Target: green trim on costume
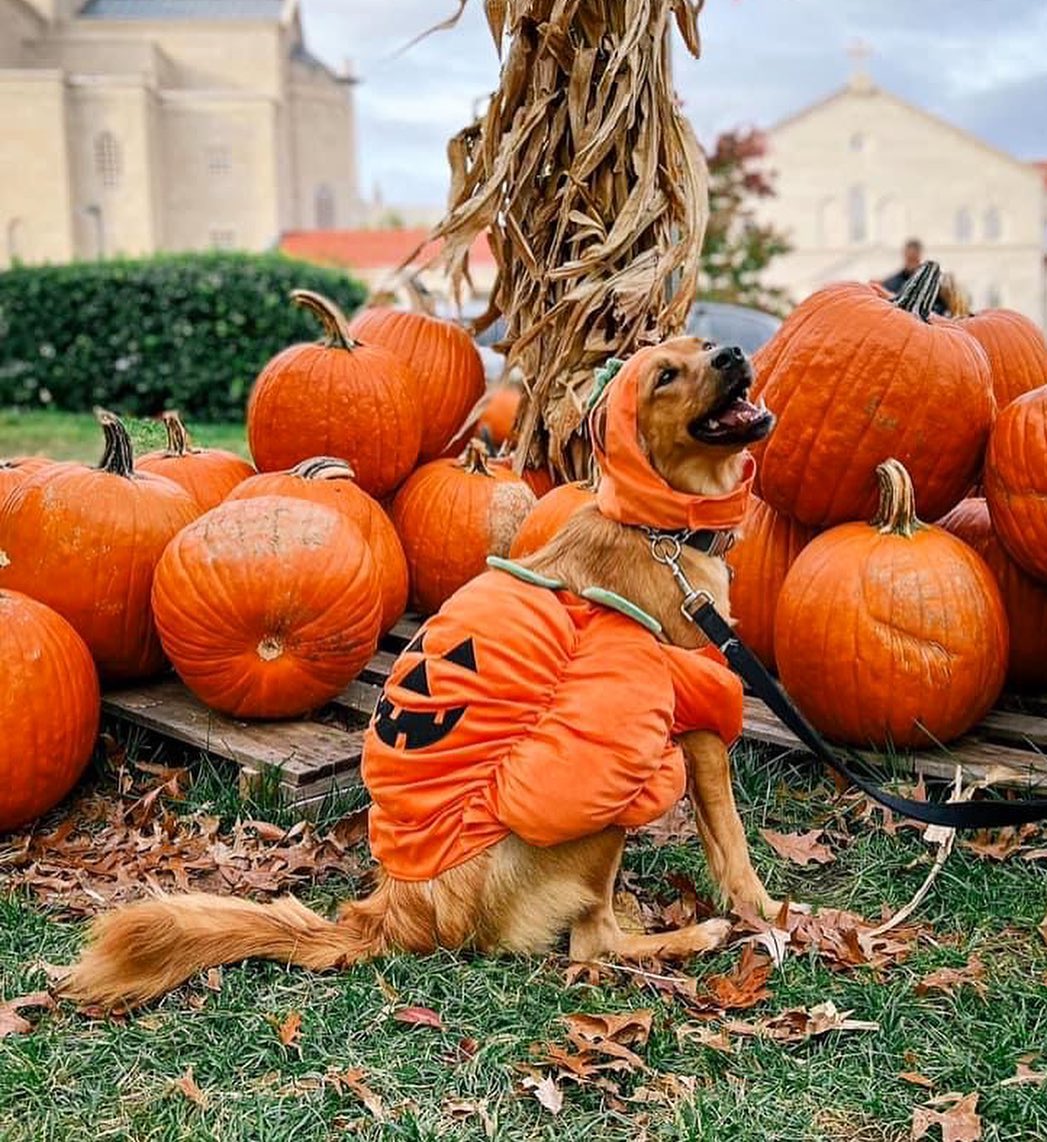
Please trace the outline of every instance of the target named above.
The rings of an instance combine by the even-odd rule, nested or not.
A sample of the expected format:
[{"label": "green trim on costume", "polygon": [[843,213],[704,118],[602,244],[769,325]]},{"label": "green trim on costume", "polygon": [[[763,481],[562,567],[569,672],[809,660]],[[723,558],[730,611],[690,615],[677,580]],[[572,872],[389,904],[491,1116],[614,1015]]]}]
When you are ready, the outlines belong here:
[{"label": "green trim on costume", "polygon": [[566,584],[559,580],[546,577],[522,566],[516,562],[495,556],[488,556],[486,562],[489,567],[505,572],[520,580],[533,585],[554,590],[561,590],[566,588]]},{"label": "green trim on costume", "polygon": [[609,384],[623,367],[625,363],[622,359],[614,358],[609,358],[603,366],[595,371],[595,381],[587,400],[584,411],[587,416],[598,404],[603,398]]},{"label": "green trim on costume", "polygon": [[617,611],[639,623],[654,634],[661,634],[663,629],[659,621],[631,601],[614,592],[597,587],[589,587],[581,592],[582,596],[588,600]]}]

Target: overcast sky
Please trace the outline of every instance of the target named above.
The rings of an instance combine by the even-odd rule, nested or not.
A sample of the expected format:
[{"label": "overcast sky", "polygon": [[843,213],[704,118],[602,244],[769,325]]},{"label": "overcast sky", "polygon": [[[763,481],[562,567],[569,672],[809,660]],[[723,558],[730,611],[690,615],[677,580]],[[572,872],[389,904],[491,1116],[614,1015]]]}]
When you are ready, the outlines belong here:
[{"label": "overcast sky", "polygon": [[[675,83],[702,141],[711,141],[719,130],[748,125],[767,126],[842,86],[853,66],[847,48],[860,38],[872,49],[867,66],[877,84],[1019,157],[1047,159],[1047,0],[708,0],[700,20],[704,56],[696,63],[681,46],[675,55]],[[333,66],[351,58],[362,81],[357,90],[362,192],[368,197],[377,182],[388,204],[441,205],[446,197],[447,179],[444,150],[447,139],[471,119],[474,105],[498,84],[498,62],[483,16],[483,0],[470,0],[456,29],[437,33],[397,57],[396,50],[456,8],[456,0],[301,0],[306,40],[311,50]]]}]

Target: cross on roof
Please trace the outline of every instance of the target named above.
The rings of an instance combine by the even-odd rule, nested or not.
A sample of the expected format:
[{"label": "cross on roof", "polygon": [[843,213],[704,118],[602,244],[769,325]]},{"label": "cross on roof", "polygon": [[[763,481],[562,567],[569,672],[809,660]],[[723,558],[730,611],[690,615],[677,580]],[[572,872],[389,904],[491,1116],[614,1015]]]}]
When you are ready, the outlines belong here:
[{"label": "cross on roof", "polygon": [[852,70],[850,81],[852,86],[862,86],[870,84],[870,78],[866,63],[873,54],[873,47],[865,40],[859,38],[852,41],[847,48],[847,52],[852,62]]}]

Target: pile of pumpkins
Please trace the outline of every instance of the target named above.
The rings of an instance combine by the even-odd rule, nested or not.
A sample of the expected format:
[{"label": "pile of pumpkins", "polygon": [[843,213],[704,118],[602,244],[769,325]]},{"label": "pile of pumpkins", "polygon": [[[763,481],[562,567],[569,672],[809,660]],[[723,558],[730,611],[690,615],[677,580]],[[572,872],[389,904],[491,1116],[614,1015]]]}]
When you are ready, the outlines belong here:
[{"label": "pile of pumpkins", "polygon": [[[465,329],[426,315],[374,308],[348,319],[325,297],[298,290],[293,299],[319,317],[324,340],[290,347],[272,359],[254,383],[247,409],[248,441],[256,467],[228,451],[192,448],[178,415],[167,413],[168,449],[136,458],[120,419],[100,410],[105,453],[98,467],[36,459],[0,461],[0,833],[30,821],[65,797],[86,766],[97,734],[101,684],[126,684],[153,678],[171,665],[207,706],[235,717],[290,718],[333,698],[358,674],[407,607],[431,614],[493,554],[521,557],[543,546],[595,492],[591,483],[555,486],[547,471],[513,472],[511,457],[493,458],[474,433],[496,443],[511,430],[520,394],[507,389],[486,395],[482,361]],[[833,284],[801,303],[754,359],[757,392],[779,419],[774,433],[758,447],[759,493],[733,552],[732,608],[741,632],[814,723],[837,741],[918,747],[959,736],[994,703],[1006,679],[1016,688],[1047,688],[1047,344],[1032,322],[1003,309],[956,321],[932,315],[939,269],[928,262],[895,300],[874,284]]]},{"label": "pile of pumpkins", "polygon": [[318,316],[325,332],[321,343],[290,346],[270,361],[254,383],[247,411],[248,439],[255,466],[229,451],[192,448],[178,414],[166,413],[168,449],[135,458],[127,431],[117,416],[99,409],[105,451],[98,467],[33,458],[0,462],[0,832],[20,826],[59,802],[76,783],[89,760],[98,729],[101,685],[125,685],[154,678],[172,664],[187,686],[210,708],[243,719],[299,716],[333,698],[357,675],[409,605],[427,614],[481,569],[489,553],[506,555],[518,527],[552,479],[542,472],[513,473],[510,458],[492,459],[471,432],[493,435],[485,383],[482,362],[469,334],[458,325],[419,314],[369,308],[350,321],[322,296],[299,290],[293,298]]},{"label": "pile of pumpkins", "polygon": [[835,740],[861,746],[922,747],[955,739],[985,715],[1005,684],[1018,691],[1047,689],[1047,349],[1042,332],[1024,316],[1000,308],[957,320],[932,314],[940,274],[935,263],[925,263],[894,300],[875,284],[850,283],[828,286],[801,303],[754,358],[755,392],[777,416],[777,428],[758,448],[758,491],[741,540],[728,557],[734,571],[730,598],[739,631],[815,725]]}]

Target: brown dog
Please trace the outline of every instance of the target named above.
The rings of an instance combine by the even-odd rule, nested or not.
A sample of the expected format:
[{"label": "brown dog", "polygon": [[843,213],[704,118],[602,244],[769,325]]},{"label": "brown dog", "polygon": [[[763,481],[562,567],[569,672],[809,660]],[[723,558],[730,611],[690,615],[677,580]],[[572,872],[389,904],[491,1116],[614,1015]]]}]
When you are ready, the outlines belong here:
[{"label": "brown dog", "polygon": [[[59,989],[68,998],[110,1006],[139,1003],[160,995],[207,967],[255,956],[319,970],[335,968],[393,951],[429,952],[438,947],[541,952],[568,931],[572,958],[685,956],[715,948],[725,940],[729,923],[715,919],[666,933],[637,935],[622,933],[612,911],[613,889],[626,835],[621,827],[607,827],[566,843],[539,847],[511,834],[429,880],[396,879],[380,868],[378,888],[368,899],[344,904],[337,923],[326,921],[290,897],[268,905],[204,894],[164,897],[128,906],[95,920],[91,943]],[[746,469],[745,444],[766,435],[774,420],[742,399],[752,374],[740,350],[720,350],[696,339],[680,338],[641,352],[629,364],[635,374],[635,431],[646,462],[672,490],[690,497],[723,497],[738,486]],[[577,594],[595,585],[633,601],[660,623],[667,642],[687,649],[703,640],[679,611],[680,595],[666,567],[654,561],[644,532],[589,508],[578,513],[549,545],[526,562],[530,571],[558,581]],[[751,866],[747,844],[733,798],[727,749],[718,735],[694,731],[681,737],[690,791],[712,876],[733,905],[752,905],[770,915],[777,910]],[[722,559],[683,547],[682,564],[692,585],[711,594],[722,614],[728,614],[728,571]],[[604,432],[600,417],[594,417],[594,433]]]}]

